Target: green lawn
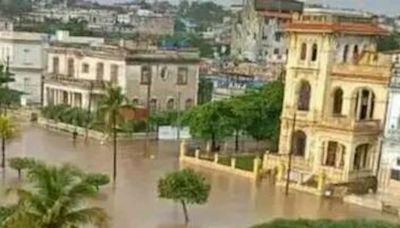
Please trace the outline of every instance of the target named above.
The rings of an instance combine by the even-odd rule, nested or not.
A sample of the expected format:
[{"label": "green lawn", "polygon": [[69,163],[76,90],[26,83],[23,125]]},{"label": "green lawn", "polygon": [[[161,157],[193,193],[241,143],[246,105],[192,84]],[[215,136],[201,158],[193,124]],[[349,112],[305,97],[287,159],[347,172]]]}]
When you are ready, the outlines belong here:
[{"label": "green lawn", "polygon": [[[254,155],[242,155],[240,156],[236,156],[236,168],[239,169],[252,172],[253,170],[253,163],[256,156]],[[227,156],[228,157],[220,157],[218,163],[223,165],[230,166],[231,162],[231,157]]]},{"label": "green lawn", "polygon": [[254,226],[251,228],[400,228],[400,224],[396,224],[388,223],[383,221],[367,220],[344,220],[340,221],[322,220],[302,220],[304,219],[296,220],[289,220],[279,219],[271,222]]},{"label": "green lawn", "polygon": [[253,166],[254,160],[256,156],[254,155],[243,155],[245,156],[240,156],[236,157],[236,168],[241,169],[247,171],[253,171]]}]

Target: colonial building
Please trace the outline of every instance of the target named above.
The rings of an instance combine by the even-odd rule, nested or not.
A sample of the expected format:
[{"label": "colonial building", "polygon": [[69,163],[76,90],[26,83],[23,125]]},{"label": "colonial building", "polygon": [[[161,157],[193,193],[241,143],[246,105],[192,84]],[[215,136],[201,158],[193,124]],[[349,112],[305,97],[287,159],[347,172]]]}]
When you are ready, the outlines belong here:
[{"label": "colonial building", "polygon": [[382,151],[379,178],[379,191],[385,193],[393,194],[399,196],[400,194],[400,50],[396,50],[385,53],[392,56],[393,67],[392,72],[392,77],[389,84],[388,104],[387,108],[386,119],[382,145]]},{"label": "colonial building", "polygon": [[294,14],[292,22],[284,28],[287,34],[289,54],[286,67],[285,92],[280,132],[279,155],[266,155],[264,162],[264,168],[271,169],[279,166],[287,172],[289,152],[293,160],[292,171],[289,176],[300,185],[311,186],[320,177],[319,191],[326,183],[345,183],[376,175],[378,165],[379,147],[379,138],[383,125],[387,96],[387,85],[390,78],[391,64],[390,57],[376,52],[376,37],[387,33],[378,26],[374,16],[360,12],[339,10],[310,8],[304,10],[304,14]]},{"label": "colonial building", "polygon": [[0,22],[0,64],[5,65],[9,64],[10,70],[14,75],[15,82],[9,83],[9,88],[20,91],[25,93],[23,97],[24,103],[32,104],[36,104],[40,103],[41,87],[41,79],[45,58],[45,49],[48,43],[49,37],[47,34],[22,32],[13,31],[13,27],[11,21]]},{"label": "colonial building", "polygon": [[290,21],[292,12],[301,12],[303,9],[303,3],[295,0],[279,1],[281,0],[245,0],[243,9],[238,12],[236,19],[233,23],[231,43],[231,54],[236,58],[249,60],[253,62],[260,61],[270,63],[285,63],[287,50],[283,36],[282,25]]},{"label": "colonial building", "polygon": [[137,105],[148,106],[153,110],[181,110],[186,109],[196,104],[198,77],[199,71],[198,67],[199,55],[196,50],[162,50],[155,48],[145,48],[133,47],[129,48],[123,42],[118,46],[96,45],[84,45],[64,44],[56,42],[52,44],[48,51],[48,64],[44,89],[45,98],[44,105],[66,104],[87,109],[95,109],[104,92],[105,84],[112,83],[121,87],[127,98]]}]

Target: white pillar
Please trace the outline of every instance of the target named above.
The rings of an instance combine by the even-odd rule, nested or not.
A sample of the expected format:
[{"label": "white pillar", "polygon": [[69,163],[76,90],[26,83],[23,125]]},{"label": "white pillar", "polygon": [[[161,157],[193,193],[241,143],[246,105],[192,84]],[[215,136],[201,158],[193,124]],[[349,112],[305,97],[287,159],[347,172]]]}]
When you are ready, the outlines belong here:
[{"label": "white pillar", "polygon": [[362,103],[362,91],[358,91],[358,99],[356,113],[356,120],[360,120],[361,109]]}]

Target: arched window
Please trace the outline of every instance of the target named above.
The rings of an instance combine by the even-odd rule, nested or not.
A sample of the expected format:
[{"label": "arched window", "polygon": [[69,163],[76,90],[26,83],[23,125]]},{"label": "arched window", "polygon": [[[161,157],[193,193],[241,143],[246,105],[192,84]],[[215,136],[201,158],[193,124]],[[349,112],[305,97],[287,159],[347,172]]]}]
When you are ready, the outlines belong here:
[{"label": "arched window", "polygon": [[314,63],[317,59],[318,57],[318,45],[314,43],[312,47],[312,55],[311,59]]},{"label": "arched window", "polygon": [[74,59],[70,58],[68,60],[67,74],[69,77],[73,77],[74,73]]},{"label": "arched window", "polygon": [[150,102],[149,107],[150,111],[156,111],[157,109],[157,99],[154,99],[154,98],[150,100]]},{"label": "arched window", "polygon": [[359,145],[356,149],[353,162],[353,168],[354,170],[358,170],[368,168],[369,158],[370,145],[368,144],[361,144],[363,145]]},{"label": "arched window", "polygon": [[373,92],[371,90],[367,89],[360,89],[356,91],[355,104],[355,111],[356,119],[359,120],[365,120],[372,119],[374,114],[375,102],[375,96]]},{"label": "arched window", "polygon": [[172,99],[168,99],[167,103],[166,107],[167,105],[167,110],[170,111],[174,110],[175,106],[175,102],[174,99],[170,98]]},{"label": "arched window", "polygon": [[299,130],[295,132],[294,131],[292,146],[291,151],[293,155],[298,156],[304,156],[305,154],[307,138],[306,134],[303,131]]},{"label": "arched window", "polygon": [[353,51],[353,61],[357,61],[359,57],[359,49],[358,45],[355,45]]},{"label": "arched window", "polygon": [[337,142],[331,141],[329,141],[326,149],[326,153],[324,159],[324,164],[325,166],[338,167],[342,167],[344,166],[345,152],[346,154],[345,147],[345,146]]},{"label": "arched window", "polygon": [[300,60],[306,60],[307,54],[307,45],[306,43],[302,43],[301,48],[300,56]]},{"label": "arched window", "polygon": [[333,97],[333,114],[336,115],[340,115],[342,114],[343,98],[343,90],[341,88],[337,88],[334,92]]},{"label": "arched window", "polygon": [[349,45],[346,44],[344,47],[342,59],[344,64],[345,63],[346,63],[348,59]]},{"label": "arched window", "polygon": [[187,99],[185,102],[185,110],[187,110],[193,107],[193,100],[191,99]]},{"label": "arched window", "polygon": [[300,89],[298,99],[298,105],[297,103],[298,110],[303,111],[307,111],[309,110],[311,95],[311,88],[310,84],[306,81],[302,81],[300,87]]}]

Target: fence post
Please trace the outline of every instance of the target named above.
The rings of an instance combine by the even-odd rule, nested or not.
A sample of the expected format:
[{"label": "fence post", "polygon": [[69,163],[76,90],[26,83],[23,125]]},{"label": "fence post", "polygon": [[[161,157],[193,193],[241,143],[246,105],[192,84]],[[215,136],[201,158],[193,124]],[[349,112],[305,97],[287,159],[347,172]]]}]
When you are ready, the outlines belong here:
[{"label": "fence post", "polygon": [[180,157],[182,157],[186,156],[186,140],[182,140],[180,146]]},{"label": "fence post", "polygon": [[256,179],[257,177],[258,179],[260,168],[261,159],[257,157],[253,160],[253,173]]},{"label": "fence post", "polygon": [[231,168],[235,169],[236,167],[236,159],[237,158],[233,157],[231,159]]},{"label": "fence post", "polygon": [[219,159],[219,153],[215,153],[214,156],[214,163],[218,163]]},{"label": "fence post", "polygon": [[195,151],[195,158],[198,159],[200,158],[200,151],[201,150],[197,149]]}]

